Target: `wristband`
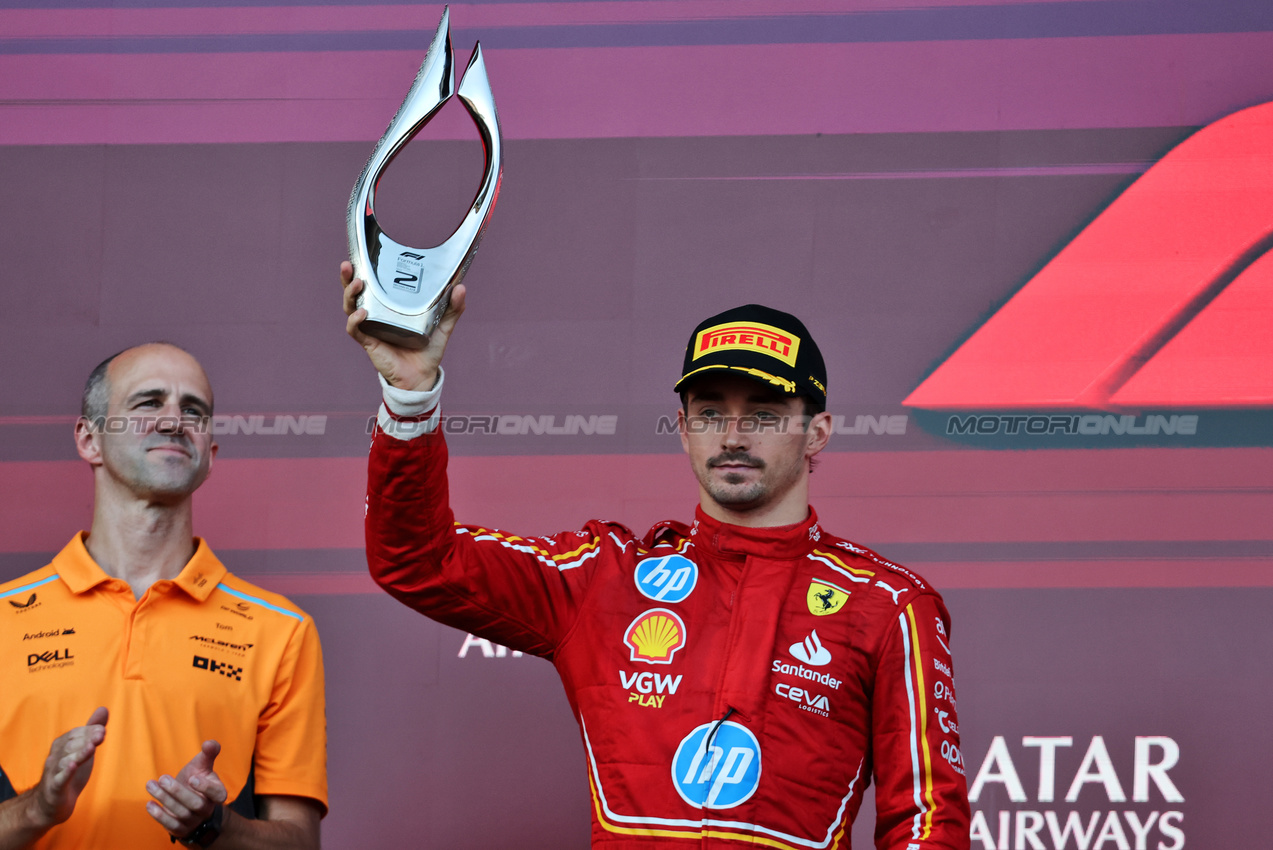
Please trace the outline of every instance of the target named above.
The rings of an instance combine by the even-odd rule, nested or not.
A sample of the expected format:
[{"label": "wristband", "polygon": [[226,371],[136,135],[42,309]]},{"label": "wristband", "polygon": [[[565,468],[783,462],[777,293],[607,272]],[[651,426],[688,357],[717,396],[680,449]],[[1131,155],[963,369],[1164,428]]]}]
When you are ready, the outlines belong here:
[{"label": "wristband", "polygon": [[180,843],[188,847],[206,848],[212,845],[220,835],[224,813],[223,805],[218,803],[209,817],[184,837],[180,838],[170,834],[170,843]]}]

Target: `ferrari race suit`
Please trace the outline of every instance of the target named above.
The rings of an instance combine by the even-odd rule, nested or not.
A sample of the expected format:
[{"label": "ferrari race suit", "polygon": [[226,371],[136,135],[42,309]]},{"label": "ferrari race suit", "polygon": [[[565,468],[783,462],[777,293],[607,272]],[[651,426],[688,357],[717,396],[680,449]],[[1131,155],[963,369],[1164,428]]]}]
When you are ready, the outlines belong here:
[{"label": "ferrari race suit", "polygon": [[425,395],[388,389],[371,446],[366,521],[368,561],[374,580],[402,602],[440,622],[554,663],[582,733],[592,805],[592,845],[605,850],[646,850],[653,846],[844,848],[864,791],[874,775],[877,807],[876,847],[886,850],[969,848],[969,812],[957,722],[947,612],[939,595],[919,575],[823,530],[814,511],[798,526],[750,529],[718,522],[699,510],[692,525],[663,521],[640,538],[616,522],[589,521],[582,530],[529,538],[454,520],[448,502],[447,447],[437,427],[439,386]]}]

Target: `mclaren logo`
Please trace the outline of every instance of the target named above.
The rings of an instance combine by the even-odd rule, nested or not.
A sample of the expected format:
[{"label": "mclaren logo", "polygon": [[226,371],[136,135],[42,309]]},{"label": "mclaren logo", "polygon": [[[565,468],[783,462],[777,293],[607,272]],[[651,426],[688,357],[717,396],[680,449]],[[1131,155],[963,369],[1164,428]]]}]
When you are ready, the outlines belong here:
[{"label": "mclaren logo", "polygon": [[214,646],[231,652],[238,655],[244,655],[249,650],[253,648],[254,643],[236,643],[224,641],[214,638],[198,635],[191,635],[190,639],[210,646]]},{"label": "mclaren logo", "polygon": [[730,350],[752,351],[768,355],[794,367],[800,342],[799,338],[771,326],[760,323],[739,323],[735,322],[714,326],[701,331],[697,336],[692,360],[696,360],[715,351]]}]

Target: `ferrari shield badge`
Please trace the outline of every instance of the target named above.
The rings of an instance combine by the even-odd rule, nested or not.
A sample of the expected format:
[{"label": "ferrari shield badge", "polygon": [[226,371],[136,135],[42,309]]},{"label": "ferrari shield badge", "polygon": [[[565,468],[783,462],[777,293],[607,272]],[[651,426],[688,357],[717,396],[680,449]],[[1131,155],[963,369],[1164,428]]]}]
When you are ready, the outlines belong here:
[{"label": "ferrari shield badge", "polygon": [[850,592],[830,582],[820,579],[812,579],[807,594],[807,602],[809,611],[815,615],[822,616],[834,613],[840,609],[848,599]]}]

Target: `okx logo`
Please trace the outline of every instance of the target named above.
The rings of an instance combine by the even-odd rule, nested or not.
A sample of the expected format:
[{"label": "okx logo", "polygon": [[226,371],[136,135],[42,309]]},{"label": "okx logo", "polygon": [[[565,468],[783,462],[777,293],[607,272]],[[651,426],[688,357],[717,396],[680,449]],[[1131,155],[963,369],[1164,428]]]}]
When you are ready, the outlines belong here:
[{"label": "okx logo", "polygon": [[698,567],[694,562],[683,556],[675,554],[662,557],[645,559],[638,564],[635,571],[636,588],[647,598],[661,602],[678,603],[684,601],[695,588],[698,576]]},{"label": "okx logo", "polygon": [[815,666],[824,666],[832,661],[832,656],[829,650],[823,646],[815,630],[801,642],[795,643],[789,647],[789,652],[801,662]]},{"label": "okx logo", "polygon": [[761,773],[761,751],[756,737],[746,727],[731,721],[706,723],[696,728],[680,742],[673,759],[672,778],[677,792],[686,803],[695,808],[726,809],[737,806],[749,799],[757,789]]},{"label": "okx logo", "polygon": [[193,667],[210,671],[236,681],[241,681],[243,667],[220,662],[207,657],[195,655],[193,659]]}]

